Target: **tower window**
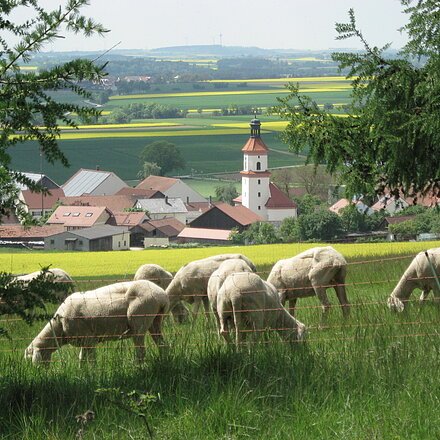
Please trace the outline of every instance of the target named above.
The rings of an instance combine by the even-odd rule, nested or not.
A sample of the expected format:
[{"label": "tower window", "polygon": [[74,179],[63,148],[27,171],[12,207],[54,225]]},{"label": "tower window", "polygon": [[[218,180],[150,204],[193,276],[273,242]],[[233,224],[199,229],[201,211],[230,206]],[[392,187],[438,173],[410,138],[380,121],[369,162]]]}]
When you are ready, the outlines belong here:
[{"label": "tower window", "polygon": [[261,206],[258,206],[258,210],[261,210]]},{"label": "tower window", "polygon": [[258,192],[258,197],[261,197],[261,192]]},{"label": "tower window", "polygon": [[261,162],[257,162],[256,164],[256,168],[257,170],[261,170]]},{"label": "tower window", "polygon": [[261,184],[261,180],[259,178],[257,182],[258,184],[259,186]]}]

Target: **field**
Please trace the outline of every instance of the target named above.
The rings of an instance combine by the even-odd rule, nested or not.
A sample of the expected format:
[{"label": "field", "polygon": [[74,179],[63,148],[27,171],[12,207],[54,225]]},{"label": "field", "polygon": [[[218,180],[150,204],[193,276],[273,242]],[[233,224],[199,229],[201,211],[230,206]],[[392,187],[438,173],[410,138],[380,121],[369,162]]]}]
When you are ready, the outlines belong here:
[{"label": "field", "polygon": [[[440,417],[438,411],[440,388],[436,373],[439,361],[438,307],[431,301],[421,307],[413,302],[403,314],[393,314],[385,307],[385,300],[414,254],[421,249],[440,245],[436,243],[334,245],[349,259],[347,289],[352,308],[351,319],[344,321],[338,308],[332,309],[326,326],[319,328],[319,311],[317,298],[300,300],[296,316],[308,326],[308,344],[290,348],[269,332],[258,340],[253,338],[248,348],[236,351],[218,341],[213,322],[198,318],[195,324],[176,325],[170,320],[166,321],[164,332],[171,345],[169,354],[161,358],[149,343],[146,363],[142,366],[134,366],[132,344],[128,341],[108,343],[98,348],[97,362],[79,368],[76,348],[65,347],[53,356],[53,362],[47,369],[33,367],[22,358],[24,349],[42,326],[38,323],[30,327],[16,320],[2,320],[13,338],[0,342],[0,403],[3,410],[0,414],[0,431],[4,439],[108,439],[115,438],[140,439],[149,438],[143,413],[156,439],[326,439],[437,439],[440,435]],[[78,254],[65,253],[0,254],[1,267],[16,272],[32,270],[40,264],[52,263],[71,271],[84,289],[93,286],[104,276],[129,279],[139,264],[154,261],[174,271],[186,261],[225,251],[243,252],[255,261],[263,276],[277,259],[292,255],[313,245],[292,244],[269,246],[148,251],[125,253]],[[74,417],[92,410],[96,417],[78,434],[79,426]],[[137,405],[140,394],[130,395],[131,390],[149,394],[149,399],[143,408]],[[104,394],[97,389],[113,389]],[[330,293],[331,302],[335,302],[334,294]],[[132,407],[124,405],[130,399]]]},{"label": "field", "polygon": [[[221,117],[212,115],[214,110],[233,105],[258,107],[264,109],[277,104],[277,97],[286,96],[287,91],[283,86],[287,81],[298,82],[303,91],[313,97],[319,105],[332,103],[337,107],[349,102],[350,82],[340,77],[325,77],[321,78],[291,78],[251,80],[190,83],[154,84],[148,94],[137,95],[111,96],[109,102],[99,109],[107,115],[128,104],[153,102],[191,111],[187,118],[159,120],[135,120],[128,124],[81,125],[77,131],[66,127],[61,130],[59,145],[70,161],[72,167],[68,169],[43,163],[43,171],[61,185],[80,168],[95,168],[98,164],[101,169],[113,171],[126,181],[134,181],[140,168],[139,152],[148,144],[158,140],[168,140],[180,148],[187,163],[186,168],[177,172],[182,175],[240,171],[242,159],[241,149],[249,135],[249,115]],[[304,156],[288,154],[288,147],[281,142],[278,136],[285,126],[276,115],[270,116],[265,114],[261,117],[263,139],[271,150],[269,167],[277,167],[304,164]],[[34,168],[40,163],[39,151],[33,141],[16,146],[11,150],[13,166],[20,171],[29,172],[41,171]],[[77,96],[67,92],[59,92],[53,97],[66,102],[85,104]]]}]

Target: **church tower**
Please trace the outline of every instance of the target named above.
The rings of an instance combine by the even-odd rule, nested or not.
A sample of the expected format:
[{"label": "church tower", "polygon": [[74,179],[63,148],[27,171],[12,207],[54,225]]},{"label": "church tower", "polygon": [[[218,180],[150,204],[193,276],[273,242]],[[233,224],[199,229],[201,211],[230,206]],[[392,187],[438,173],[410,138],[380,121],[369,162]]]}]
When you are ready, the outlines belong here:
[{"label": "church tower", "polygon": [[242,205],[248,208],[265,220],[268,220],[268,214],[266,205],[270,197],[270,177],[271,173],[268,170],[268,149],[262,140],[260,134],[261,122],[256,118],[251,121],[250,125],[251,129],[250,138],[242,149],[244,157],[242,176],[242,192],[241,201]]}]

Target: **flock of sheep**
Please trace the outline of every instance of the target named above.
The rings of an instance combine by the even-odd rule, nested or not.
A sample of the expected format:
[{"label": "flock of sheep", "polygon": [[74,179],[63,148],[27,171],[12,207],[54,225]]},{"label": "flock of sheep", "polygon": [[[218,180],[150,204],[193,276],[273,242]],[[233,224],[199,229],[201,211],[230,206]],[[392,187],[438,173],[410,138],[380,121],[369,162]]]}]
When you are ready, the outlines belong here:
[{"label": "flock of sheep", "polygon": [[[73,293],[67,297],[57,310],[52,318],[26,349],[25,356],[35,363],[50,361],[52,353],[64,345],[69,344],[80,347],[80,361],[94,356],[96,344],[113,339],[132,338],[136,349],[136,360],[143,361],[145,353],[145,336],[148,331],[160,351],[167,350],[167,345],[162,334],[162,323],[170,310],[177,323],[189,319],[189,313],[183,302],[193,304],[192,312],[195,316],[202,303],[206,312],[212,311],[215,317],[219,336],[224,338],[228,343],[232,342],[231,332],[235,333],[236,344],[244,343],[247,333],[258,333],[268,329],[276,330],[284,341],[293,343],[304,339],[306,326],[293,316],[296,302],[298,298],[316,295],[322,304],[322,319],[326,318],[330,305],[326,290],[333,286],[345,317],[350,310],[345,287],[347,264],[343,256],[330,246],[312,248],[294,257],[278,261],[273,267],[266,281],[257,274],[255,265],[243,254],[222,254],[191,262],[183,266],[174,276],[156,264],[147,264],[140,267],[134,277],[134,281],[121,282],[89,291]],[[440,286],[436,273],[440,265],[440,247],[418,254],[412,261],[388,299],[388,306],[393,310],[402,311],[414,288],[421,288],[423,301],[432,289],[436,297],[440,294]],[[60,269],[51,269],[48,273],[56,282],[73,282],[68,274]],[[24,281],[28,281],[40,273],[39,272],[20,277]],[[289,301],[289,309],[283,307]]]}]

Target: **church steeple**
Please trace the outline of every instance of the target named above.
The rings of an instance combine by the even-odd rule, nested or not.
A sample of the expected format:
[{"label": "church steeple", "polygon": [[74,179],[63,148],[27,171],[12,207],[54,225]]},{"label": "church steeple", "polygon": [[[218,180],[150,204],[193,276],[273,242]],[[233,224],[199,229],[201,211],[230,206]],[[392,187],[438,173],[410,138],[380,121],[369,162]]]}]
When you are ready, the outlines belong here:
[{"label": "church steeple", "polygon": [[260,138],[260,129],[261,125],[260,120],[256,118],[256,114],[255,117],[253,120],[252,119],[250,124],[251,130],[251,138]]}]

